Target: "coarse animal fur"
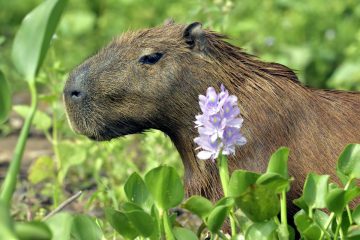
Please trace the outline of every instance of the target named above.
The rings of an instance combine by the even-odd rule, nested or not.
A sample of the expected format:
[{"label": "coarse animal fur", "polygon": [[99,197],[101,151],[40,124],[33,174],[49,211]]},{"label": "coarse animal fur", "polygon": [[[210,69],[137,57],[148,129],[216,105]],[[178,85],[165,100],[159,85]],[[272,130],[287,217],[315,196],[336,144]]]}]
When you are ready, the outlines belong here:
[{"label": "coarse animal fur", "polygon": [[[300,196],[305,178],[308,173],[330,174],[334,181],[336,160],[347,143],[360,142],[360,94],[355,92],[311,89],[300,84],[294,72],[281,64],[264,62],[225,41],[224,36],[209,30],[204,30],[199,23],[187,25],[168,23],[162,26],[126,33],[115,39],[106,47],[77,67],[71,73],[65,87],[64,96],[68,116],[74,130],[96,140],[107,140],[129,134],[142,132],[148,129],[159,129],[170,137],[180,154],[185,168],[185,184],[188,195],[200,194],[214,200],[218,199],[222,194],[216,164],[210,161],[201,161],[196,158],[196,152],[193,140],[198,134],[194,126],[195,115],[199,113],[198,94],[204,94],[209,86],[219,87],[222,82],[230,93],[237,96],[244,123],[242,132],[247,139],[247,144],[236,149],[236,155],[229,158],[229,166],[232,171],[236,169],[245,169],[258,172],[264,172],[271,154],[282,145],[291,148],[289,163],[289,174],[295,178],[288,196],[290,200]],[[138,60],[154,53],[164,54],[155,64],[145,64]],[[75,90],[81,93],[81,100],[73,100],[71,93]]]}]

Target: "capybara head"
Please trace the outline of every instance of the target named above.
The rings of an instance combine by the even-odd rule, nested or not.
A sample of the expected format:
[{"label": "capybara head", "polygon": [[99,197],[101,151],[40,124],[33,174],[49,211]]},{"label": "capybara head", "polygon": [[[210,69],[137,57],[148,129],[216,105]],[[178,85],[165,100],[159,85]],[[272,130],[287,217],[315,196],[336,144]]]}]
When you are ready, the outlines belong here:
[{"label": "capybara head", "polygon": [[181,127],[177,125],[179,111],[183,115],[191,114],[194,119],[194,113],[187,113],[189,98],[193,99],[191,108],[196,108],[198,92],[194,89],[200,88],[203,92],[207,86],[201,87],[201,79],[194,82],[196,71],[193,70],[195,63],[197,68],[209,61],[201,53],[205,45],[205,32],[201,27],[201,23],[194,23],[187,26],[170,23],[159,27],[133,32],[129,32],[114,40],[106,47],[77,67],[71,72],[64,88],[64,99],[69,119],[74,130],[93,139],[100,140],[106,140],[123,135],[141,132],[150,128],[159,129],[166,132],[166,128]]}]

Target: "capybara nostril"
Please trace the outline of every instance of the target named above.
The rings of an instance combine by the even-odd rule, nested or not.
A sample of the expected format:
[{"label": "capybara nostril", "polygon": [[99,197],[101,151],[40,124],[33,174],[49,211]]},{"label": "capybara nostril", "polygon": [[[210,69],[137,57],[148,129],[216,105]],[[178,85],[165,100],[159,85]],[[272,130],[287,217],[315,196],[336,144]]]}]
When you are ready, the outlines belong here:
[{"label": "capybara nostril", "polygon": [[77,90],[74,90],[70,92],[71,99],[76,100],[78,100],[82,98],[83,97],[83,93],[82,92]]}]

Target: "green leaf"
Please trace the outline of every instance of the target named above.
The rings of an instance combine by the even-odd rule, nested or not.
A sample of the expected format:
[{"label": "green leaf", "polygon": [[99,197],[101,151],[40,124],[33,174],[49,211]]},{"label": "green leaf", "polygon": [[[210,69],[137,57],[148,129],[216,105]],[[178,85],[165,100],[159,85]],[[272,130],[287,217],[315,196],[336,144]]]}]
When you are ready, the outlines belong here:
[{"label": "green leaf", "polygon": [[165,166],[160,166],[148,172],[145,177],[145,182],[149,191],[151,194],[157,206],[165,210],[169,209],[176,206],[181,203],[184,196],[184,191],[182,182],[177,172],[173,167]]},{"label": "green leaf", "polygon": [[299,212],[295,214],[294,218],[295,224],[302,237],[307,240],[317,240],[320,238],[321,232],[321,228],[314,221],[307,216],[306,212],[302,210],[299,211]]},{"label": "green leaf", "polygon": [[226,206],[216,206],[211,212],[208,217],[206,224],[209,230],[213,233],[217,233],[220,229],[229,213],[229,208]]},{"label": "green leaf", "polygon": [[11,108],[11,94],[10,87],[2,71],[0,71],[0,124],[1,124],[6,121],[6,120]]},{"label": "green leaf", "polygon": [[357,225],[360,225],[360,205],[358,205],[355,209],[352,214],[352,217],[354,221]]},{"label": "green leaf", "polygon": [[137,210],[142,210],[142,208],[138,205],[131,202],[125,202],[121,207],[124,212],[127,212]]},{"label": "green leaf", "polygon": [[237,205],[246,215],[249,219],[255,222],[262,222],[267,220],[275,216],[279,213],[280,209],[280,203],[277,195],[272,189],[268,189],[266,186],[260,185],[251,185],[246,192],[235,199]]},{"label": "green leaf", "polygon": [[355,178],[359,179],[360,177],[360,144],[350,144],[345,147],[338,160],[337,165],[337,170],[339,171],[350,178]]},{"label": "green leaf", "polygon": [[63,182],[64,178],[65,178],[69,169],[70,168],[74,166],[82,164],[85,160],[87,155],[86,148],[80,141],[80,143],[68,141],[63,141],[58,144],[59,153],[61,161],[61,167],[58,176],[59,182]]},{"label": "green leaf", "polygon": [[257,179],[256,183],[259,184],[263,185],[270,189],[272,189],[277,193],[279,193],[286,189],[289,189],[289,180],[284,178],[280,175],[276,173],[266,173],[262,175]]},{"label": "green leaf", "polygon": [[135,211],[125,212],[125,213],[127,217],[131,222],[134,227],[140,235],[144,237],[148,237],[153,233],[155,226],[154,220],[153,220],[151,216],[142,210],[133,210]]},{"label": "green leaf", "polygon": [[27,81],[34,81],[36,74],[37,76],[38,71],[42,64],[48,49],[50,42],[60,18],[66,4],[67,0],[46,0],[32,11],[24,18],[15,38],[12,50],[12,60],[18,71],[25,77]]},{"label": "green leaf", "polygon": [[306,182],[305,180],[304,188],[303,192],[304,200],[309,208],[325,208],[326,206],[325,198],[328,192],[328,185],[329,175],[319,175],[312,173],[310,173],[307,177]]},{"label": "green leaf", "polygon": [[355,226],[350,226],[347,233],[347,240],[356,240],[360,239],[360,226],[358,225],[353,225]]},{"label": "green leaf", "polygon": [[73,218],[71,229],[71,234],[74,239],[75,240],[101,240],[103,235],[101,229],[91,217],[87,215],[78,215]]},{"label": "green leaf", "polygon": [[229,208],[231,208],[235,203],[235,201],[233,197],[224,197],[222,198],[216,202],[215,207],[220,206],[225,206]]},{"label": "green leaf", "polygon": [[174,227],[173,230],[173,232],[175,236],[176,240],[196,240],[198,239],[196,235],[196,234],[189,230],[185,228],[178,227]]},{"label": "green leaf", "polygon": [[64,212],[63,213],[59,213],[53,216],[46,220],[46,224],[49,226],[53,235],[52,240],[62,239],[63,240],[70,240],[71,234],[71,229],[73,218],[73,216],[68,213]]},{"label": "green leaf", "polygon": [[342,213],[346,205],[345,195],[345,191],[342,189],[335,189],[331,191],[330,191],[326,197],[326,204],[328,209],[333,212],[337,215],[342,215]]},{"label": "green leaf", "polygon": [[307,204],[304,199],[304,198],[303,194],[300,198],[296,199],[293,200],[293,203],[297,206],[302,209],[307,213],[309,212],[309,206],[308,208]]},{"label": "green leaf", "polygon": [[195,214],[204,220],[210,213],[213,207],[212,203],[207,199],[203,197],[199,196],[191,196],[184,204],[184,208]]},{"label": "green leaf", "polygon": [[285,147],[281,147],[274,153],[273,153],[268,164],[267,173],[274,173],[278,174],[284,178],[284,179],[288,179],[289,178],[288,171],[288,163],[289,149]]},{"label": "green leaf", "polygon": [[326,203],[329,210],[333,212],[337,215],[340,216],[343,212],[343,211],[347,204],[355,198],[360,195],[360,189],[359,187],[355,187],[346,191],[342,189],[339,188],[331,190],[327,195],[326,199]]},{"label": "green leaf", "polygon": [[105,215],[110,224],[116,231],[127,239],[133,239],[140,235],[139,234],[136,229],[133,225],[129,220],[125,213],[120,212],[110,208],[105,209]]},{"label": "green leaf", "polygon": [[29,181],[33,184],[36,184],[44,180],[54,177],[54,163],[52,159],[50,157],[46,156],[42,156],[35,160],[31,165],[28,171],[28,177]]},{"label": "green leaf", "polygon": [[135,172],[129,177],[124,186],[124,190],[128,200],[132,202],[141,206],[145,204],[149,197],[149,193],[145,184],[145,183],[138,173]]},{"label": "green leaf", "polygon": [[230,196],[235,197],[239,196],[245,192],[250,185],[255,184],[256,180],[261,176],[258,174],[253,172],[242,170],[237,170],[232,173],[229,183],[229,194]]},{"label": "green leaf", "polygon": [[259,223],[255,223],[248,228],[245,234],[245,239],[252,240],[277,240],[277,233],[276,231],[277,227],[276,223],[272,220],[266,222]]},{"label": "green leaf", "polygon": [[[38,130],[42,131],[46,131],[50,129],[51,125],[52,122],[50,117],[45,113],[39,110],[36,110],[36,112],[34,118],[32,122],[33,126]],[[21,105],[15,105],[17,106],[13,106],[13,110],[19,114],[19,115],[25,119],[28,115],[30,111],[30,107],[29,106]]]},{"label": "green leaf", "polygon": [[33,222],[19,222],[15,223],[15,230],[17,237],[21,240],[48,240],[52,239],[52,234],[50,229],[45,223],[36,221],[31,221]]}]

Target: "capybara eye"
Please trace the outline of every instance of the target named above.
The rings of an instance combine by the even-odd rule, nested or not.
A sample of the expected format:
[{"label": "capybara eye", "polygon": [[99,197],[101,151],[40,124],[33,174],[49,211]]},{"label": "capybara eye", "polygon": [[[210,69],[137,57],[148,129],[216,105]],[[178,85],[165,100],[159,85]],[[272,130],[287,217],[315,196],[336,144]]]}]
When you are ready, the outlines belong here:
[{"label": "capybara eye", "polygon": [[163,55],[163,53],[152,53],[154,54],[146,55],[142,56],[139,60],[140,63],[145,64],[150,64],[150,65],[154,64],[160,60]]}]

